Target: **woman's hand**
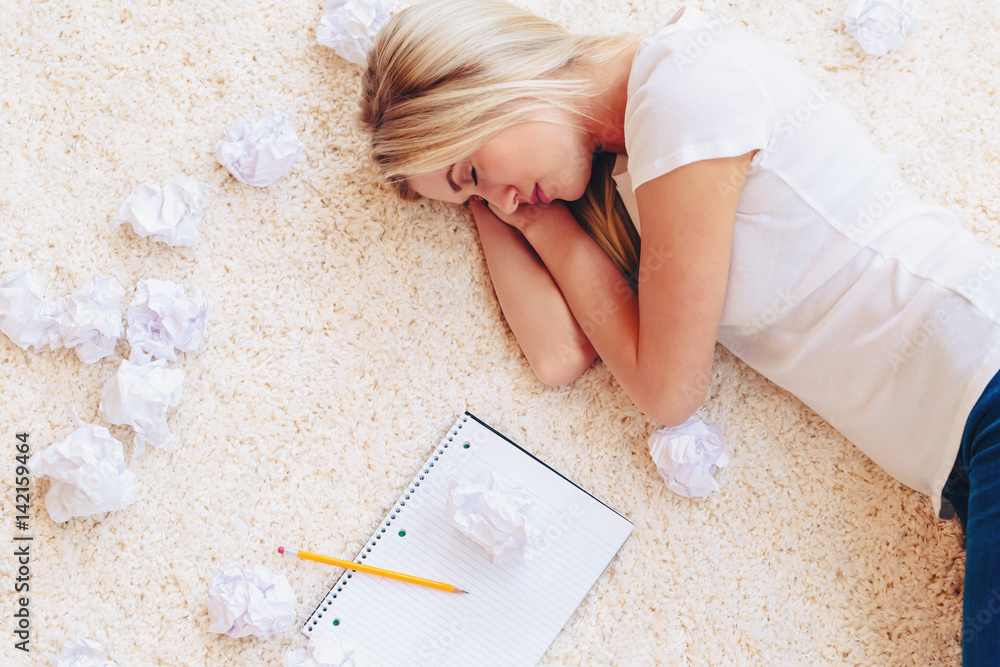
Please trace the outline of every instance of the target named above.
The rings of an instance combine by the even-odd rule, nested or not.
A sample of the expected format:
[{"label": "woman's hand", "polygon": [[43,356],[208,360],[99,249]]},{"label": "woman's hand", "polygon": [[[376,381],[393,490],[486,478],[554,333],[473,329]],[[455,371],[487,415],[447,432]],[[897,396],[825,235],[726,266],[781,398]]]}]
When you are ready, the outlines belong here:
[{"label": "woman's hand", "polygon": [[[596,353],[570,311],[558,287],[526,237],[514,226],[496,216],[481,199],[476,198],[468,204],[473,213],[492,283],[504,315],[532,369],[542,382],[553,386],[571,383],[586,370],[596,357]],[[546,228],[553,218],[547,217],[546,222],[535,226],[535,230]]]},{"label": "woman's hand", "polygon": [[520,204],[513,214],[504,213],[495,206],[480,199],[478,202],[472,201],[469,206],[484,205],[497,217],[505,223],[517,229],[524,235],[528,227],[554,212],[553,209],[557,207],[565,207],[565,203],[558,200],[545,204]]}]

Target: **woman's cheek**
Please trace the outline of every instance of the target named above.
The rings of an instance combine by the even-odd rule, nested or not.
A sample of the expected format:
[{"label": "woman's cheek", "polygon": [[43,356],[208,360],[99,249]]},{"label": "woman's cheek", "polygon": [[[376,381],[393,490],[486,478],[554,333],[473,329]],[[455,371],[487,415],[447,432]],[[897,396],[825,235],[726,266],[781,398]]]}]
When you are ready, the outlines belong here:
[{"label": "woman's cheek", "polygon": [[557,183],[551,186],[551,191],[546,187],[546,194],[553,199],[562,199],[566,201],[573,201],[582,197],[587,187],[590,176],[590,162],[585,165],[574,165],[576,168],[566,168],[559,172]]}]

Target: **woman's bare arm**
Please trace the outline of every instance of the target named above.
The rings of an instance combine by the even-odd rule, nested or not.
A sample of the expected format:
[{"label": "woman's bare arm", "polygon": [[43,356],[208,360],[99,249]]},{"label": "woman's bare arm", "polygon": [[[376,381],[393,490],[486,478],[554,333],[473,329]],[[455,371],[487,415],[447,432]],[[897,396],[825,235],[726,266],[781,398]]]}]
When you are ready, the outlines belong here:
[{"label": "woman's bare arm", "polygon": [[536,376],[545,383],[554,386],[572,382],[590,366],[597,354],[573,316],[558,286],[531,246],[518,230],[502,221],[482,201],[474,200],[469,203],[475,218],[491,279],[504,316]]},{"label": "woman's bare arm", "polygon": [[511,224],[517,224],[550,271],[577,320],[588,323],[588,336],[623,389],[649,417],[667,426],[679,425],[692,415],[705,399],[727,285],[737,205],[754,151],[738,157],[703,160],[680,167],[641,185],[636,192],[643,232],[638,295],[629,295],[618,287],[624,280],[605,253],[571,219],[559,214],[539,224],[537,220],[514,216]]}]

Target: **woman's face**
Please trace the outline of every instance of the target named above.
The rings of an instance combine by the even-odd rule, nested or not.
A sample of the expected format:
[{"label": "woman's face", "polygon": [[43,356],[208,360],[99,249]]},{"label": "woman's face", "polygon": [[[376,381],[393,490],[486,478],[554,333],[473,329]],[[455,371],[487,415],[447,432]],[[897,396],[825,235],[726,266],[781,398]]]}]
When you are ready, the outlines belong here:
[{"label": "woman's face", "polygon": [[594,146],[587,133],[574,127],[564,112],[550,112],[551,120],[523,122],[503,130],[470,156],[439,172],[408,177],[407,182],[419,194],[427,198],[462,204],[474,195],[480,197],[504,213],[513,214],[520,204],[546,203],[556,199],[571,201],[578,199],[584,194],[590,178]]}]

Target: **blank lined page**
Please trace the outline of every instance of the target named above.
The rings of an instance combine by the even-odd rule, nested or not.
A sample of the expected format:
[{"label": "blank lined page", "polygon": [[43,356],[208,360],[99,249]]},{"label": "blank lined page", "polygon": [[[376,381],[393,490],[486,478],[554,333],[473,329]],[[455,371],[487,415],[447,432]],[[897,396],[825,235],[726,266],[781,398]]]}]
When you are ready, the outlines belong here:
[{"label": "blank lined page", "polygon": [[[452,584],[471,593],[456,594],[359,572],[345,572],[302,629],[307,636],[318,624],[326,624],[355,647],[362,663],[384,665],[535,665],[624,543],[634,527],[631,522],[469,413],[465,413],[433,452],[354,561]],[[490,469],[506,490],[519,485],[535,499],[526,516],[543,530],[542,543],[530,559],[515,558],[497,566],[479,547],[450,526],[447,520],[447,500],[450,481],[473,482]]]}]

